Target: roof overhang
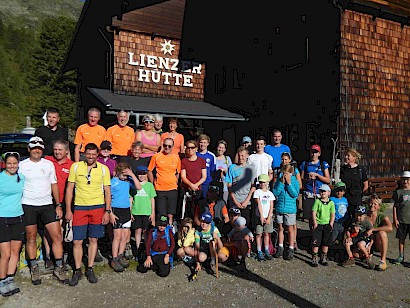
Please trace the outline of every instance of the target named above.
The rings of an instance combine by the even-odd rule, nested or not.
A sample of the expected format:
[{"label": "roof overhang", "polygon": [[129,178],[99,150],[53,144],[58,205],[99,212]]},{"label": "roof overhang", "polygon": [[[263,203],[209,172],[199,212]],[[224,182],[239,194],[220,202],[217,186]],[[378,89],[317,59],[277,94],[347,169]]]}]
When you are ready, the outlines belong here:
[{"label": "roof overhang", "polygon": [[95,88],[87,87],[87,90],[91,93],[110,111],[117,111],[122,109],[130,111],[134,113],[159,113],[165,117],[175,117],[206,120],[239,121],[246,121],[248,119],[241,115],[224,109],[207,102],[201,101],[183,100],[167,98],[148,97],[132,95],[116,94],[107,89]]}]

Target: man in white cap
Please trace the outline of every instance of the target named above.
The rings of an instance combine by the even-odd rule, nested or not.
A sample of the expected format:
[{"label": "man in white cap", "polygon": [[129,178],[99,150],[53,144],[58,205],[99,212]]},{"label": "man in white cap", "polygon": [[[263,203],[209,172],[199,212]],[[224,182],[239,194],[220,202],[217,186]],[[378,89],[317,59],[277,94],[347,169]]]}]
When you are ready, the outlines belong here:
[{"label": "man in white cap", "polygon": [[26,248],[31,270],[31,280],[34,285],[41,284],[41,277],[36,258],[37,251],[36,240],[39,221],[43,224],[51,237],[52,243],[52,249],[55,259],[55,267],[53,274],[61,283],[68,283],[68,276],[65,268],[63,264],[63,251],[61,227],[59,221],[62,217],[63,213],[60,200],[55,168],[52,162],[41,157],[45,147],[42,138],[34,136],[30,138],[28,145],[29,157],[19,164],[19,172],[23,174],[26,180],[24,184],[22,200],[24,215],[23,217],[25,225],[26,237]]}]

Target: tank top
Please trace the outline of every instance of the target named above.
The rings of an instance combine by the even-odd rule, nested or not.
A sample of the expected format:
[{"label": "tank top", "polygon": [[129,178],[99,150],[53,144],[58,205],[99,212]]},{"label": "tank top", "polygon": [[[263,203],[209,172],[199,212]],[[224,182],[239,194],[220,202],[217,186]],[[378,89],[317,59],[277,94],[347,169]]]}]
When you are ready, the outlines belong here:
[{"label": "tank top", "polygon": [[[146,138],[146,137],[143,130],[141,130],[141,141],[144,145],[148,145],[155,146],[157,145],[157,134],[155,134],[153,139],[150,139]],[[149,157],[153,156],[156,152],[151,152],[153,153],[142,153],[141,152],[140,157],[145,158],[145,157]]]}]

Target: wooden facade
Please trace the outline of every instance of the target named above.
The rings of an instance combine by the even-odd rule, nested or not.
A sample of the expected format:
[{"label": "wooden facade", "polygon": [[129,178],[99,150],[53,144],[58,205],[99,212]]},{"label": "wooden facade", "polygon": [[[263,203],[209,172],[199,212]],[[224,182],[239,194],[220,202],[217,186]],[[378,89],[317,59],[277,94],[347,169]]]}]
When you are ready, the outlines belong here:
[{"label": "wooden facade", "polygon": [[339,138],[341,145],[356,148],[363,156],[361,163],[366,166],[370,177],[391,176],[397,176],[404,170],[409,170],[410,136],[410,92],[409,88],[410,66],[410,28],[399,23],[352,11],[346,10],[341,15],[341,47],[340,51],[341,97],[340,109]]}]

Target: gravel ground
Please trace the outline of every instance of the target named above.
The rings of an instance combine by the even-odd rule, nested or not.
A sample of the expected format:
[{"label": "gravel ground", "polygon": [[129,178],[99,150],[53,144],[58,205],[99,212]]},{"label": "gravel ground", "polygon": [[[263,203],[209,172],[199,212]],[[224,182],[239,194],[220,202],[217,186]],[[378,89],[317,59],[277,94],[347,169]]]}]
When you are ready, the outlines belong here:
[{"label": "gravel ground", "polygon": [[[8,298],[0,298],[0,304],[5,307],[97,307],[168,307],[187,306],[204,307],[208,306],[219,307],[262,307],[268,305],[279,307],[344,307],[348,306],[361,307],[375,306],[384,307],[410,307],[410,273],[409,256],[405,265],[388,264],[388,269],[384,272],[366,269],[359,261],[354,267],[345,268],[332,261],[328,267],[313,268],[309,265],[310,257],[302,245],[308,241],[307,223],[298,222],[301,238],[298,251],[293,261],[286,261],[281,258],[262,262],[247,258],[246,269],[220,265],[219,279],[203,271],[199,272],[197,281],[188,282],[187,277],[189,270],[184,264],[178,263],[167,278],[161,278],[150,272],[143,274],[136,272],[134,261],[124,273],[115,273],[107,265],[95,267],[99,280],[97,284],[90,284],[84,277],[76,287],[60,284],[50,275],[44,275],[42,284],[34,287],[28,278],[19,273],[16,279],[21,289],[20,293]],[[397,256],[398,246],[394,230],[389,236],[389,247],[388,256],[389,262]],[[407,239],[405,251],[410,252],[409,241]],[[373,260],[378,262],[380,255],[377,251]],[[386,212],[391,216],[391,208]]]}]

